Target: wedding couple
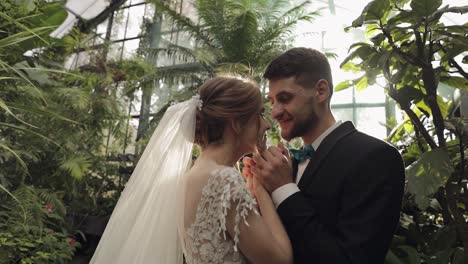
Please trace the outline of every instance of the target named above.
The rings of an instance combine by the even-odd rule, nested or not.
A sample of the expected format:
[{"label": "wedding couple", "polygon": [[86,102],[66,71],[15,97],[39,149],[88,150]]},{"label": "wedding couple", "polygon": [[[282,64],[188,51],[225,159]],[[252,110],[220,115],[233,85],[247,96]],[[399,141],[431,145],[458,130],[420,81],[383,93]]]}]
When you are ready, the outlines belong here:
[{"label": "wedding couple", "polygon": [[[351,122],[336,121],[329,109],[333,86],[330,66],[326,57],[317,50],[294,47],[273,60],[267,68],[264,76],[269,82],[269,97],[272,107],[271,117],[281,126],[281,137],[288,141],[297,137],[303,138],[304,148],[290,152],[281,145],[267,148],[265,133],[270,126],[263,116],[262,98],[258,85],[252,82],[234,78],[218,77],[207,81],[200,87],[198,95],[187,101],[171,106],[162,118],[114,210],[91,263],[110,264],[182,263],[184,254],[187,264],[201,263],[383,263],[398,221],[404,185],[404,166],[400,155],[396,149],[384,142],[357,131]],[[252,158],[244,158],[243,176],[235,166],[239,159],[249,153],[255,153]],[[203,151],[192,166],[192,148],[195,142]]]}]

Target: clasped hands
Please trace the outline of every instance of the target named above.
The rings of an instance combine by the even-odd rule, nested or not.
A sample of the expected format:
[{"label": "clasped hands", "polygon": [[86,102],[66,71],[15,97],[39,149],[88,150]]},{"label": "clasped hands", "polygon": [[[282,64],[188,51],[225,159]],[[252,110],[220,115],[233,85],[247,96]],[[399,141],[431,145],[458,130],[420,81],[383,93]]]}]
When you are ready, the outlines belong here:
[{"label": "clasped hands", "polygon": [[282,143],[279,143],[277,147],[272,146],[260,153],[254,153],[252,158],[248,157],[244,157],[242,160],[244,165],[242,173],[247,182],[247,187],[254,195],[263,189],[271,194],[276,189],[286,184],[293,182],[292,173],[292,164],[289,152]]}]

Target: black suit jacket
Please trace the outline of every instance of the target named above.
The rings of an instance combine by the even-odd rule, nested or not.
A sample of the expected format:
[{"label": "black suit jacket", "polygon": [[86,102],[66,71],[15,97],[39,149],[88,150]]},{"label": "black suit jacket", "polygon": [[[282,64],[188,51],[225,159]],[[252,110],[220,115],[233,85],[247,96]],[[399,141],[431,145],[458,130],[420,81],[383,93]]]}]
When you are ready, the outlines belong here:
[{"label": "black suit jacket", "polygon": [[351,122],[344,122],[325,138],[316,151],[316,157],[310,161],[302,176],[298,186],[301,191],[294,194],[289,197],[279,205],[278,212],[292,243],[294,254],[294,263],[333,264],[344,264],[348,263],[361,264],[376,264],[383,263],[395,229],[398,223],[405,179],[404,165],[400,154],[395,148],[385,142],[357,131]]}]

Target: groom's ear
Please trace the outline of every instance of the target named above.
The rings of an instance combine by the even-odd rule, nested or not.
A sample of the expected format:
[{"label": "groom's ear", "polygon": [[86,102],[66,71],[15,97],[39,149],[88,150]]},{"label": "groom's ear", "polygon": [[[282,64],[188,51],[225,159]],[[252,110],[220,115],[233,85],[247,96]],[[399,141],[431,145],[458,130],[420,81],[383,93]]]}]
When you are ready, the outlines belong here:
[{"label": "groom's ear", "polygon": [[234,132],[238,135],[242,134],[241,133],[241,129],[242,127],[239,121],[237,120],[230,120],[231,126]]}]

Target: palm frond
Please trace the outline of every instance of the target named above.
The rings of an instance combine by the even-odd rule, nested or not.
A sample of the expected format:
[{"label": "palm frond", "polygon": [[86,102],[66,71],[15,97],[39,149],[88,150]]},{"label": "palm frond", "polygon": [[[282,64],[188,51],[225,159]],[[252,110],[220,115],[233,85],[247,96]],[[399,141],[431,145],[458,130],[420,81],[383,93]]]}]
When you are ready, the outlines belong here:
[{"label": "palm frond", "polygon": [[[41,37],[31,29],[28,27],[19,22],[19,20],[17,19],[12,18],[6,14],[2,12],[0,12],[0,17],[2,17],[7,20],[11,22],[17,26],[21,28],[27,32],[33,35],[41,40],[47,45],[51,44],[50,43]],[[48,27],[49,29],[53,27]]]},{"label": "palm frond", "polygon": [[77,78],[78,79],[84,79],[84,77],[80,75],[75,74],[67,71],[61,70],[52,69],[48,68],[40,67],[16,67],[17,70],[36,71],[51,73],[55,73],[69,75]]},{"label": "palm frond", "polygon": [[[42,225],[46,218],[46,213],[43,209],[43,205],[40,200],[36,193],[35,187],[25,185],[21,185],[12,193],[17,199],[20,203],[18,205],[24,208],[26,217],[25,222],[33,223],[42,226]],[[14,209],[10,211],[15,217],[16,210]]]},{"label": "palm frond", "polygon": [[212,68],[208,68],[203,65],[199,63],[188,63],[190,64],[185,64],[170,66],[160,67],[156,68],[154,72],[144,76],[141,80],[145,81],[157,79],[161,79],[169,84],[179,82],[179,81],[184,83],[194,80],[196,76],[213,76]]},{"label": "palm frond", "polygon": [[10,103],[10,108],[35,114],[40,115],[46,116],[47,117],[54,118],[68,122],[76,124],[82,124],[74,120],[70,119],[58,114],[58,113],[40,109],[18,104]]},{"label": "palm frond", "polygon": [[155,62],[157,62],[159,55],[163,54],[169,57],[185,62],[192,62],[196,61],[196,55],[194,54],[194,50],[178,45],[173,44],[169,44],[168,47],[164,48],[151,48],[147,50],[148,61],[149,60]]},{"label": "palm frond", "polygon": [[23,31],[4,38],[0,40],[0,48],[3,48],[15,45],[29,39],[35,38],[39,35],[37,34],[42,34],[50,29],[50,27],[40,27],[32,29],[28,31]]},{"label": "palm frond", "polygon": [[259,18],[259,14],[252,10],[246,10],[233,19],[233,20],[236,25],[234,29],[230,33],[227,43],[223,43],[224,47],[224,50],[229,51],[228,56],[231,57],[231,61],[249,59],[250,52],[254,42],[257,37],[259,25],[258,22]]},{"label": "palm frond", "polygon": [[250,66],[243,63],[221,63],[220,65],[219,63],[215,69],[215,71],[217,75],[230,74],[239,75],[243,77],[247,77],[247,78],[252,76],[252,69]]},{"label": "palm frond", "polygon": [[197,61],[206,66],[206,67],[210,67],[210,65],[215,65],[221,61],[226,57],[226,55],[223,49],[214,48],[208,47],[198,47],[194,49],[194,54],[196,55]]},{"label": "palm frond", "polygon": [[5,192],[16,201],[21,210],[23,214],[23,224],[25,223],[27,218],[27,214],[25,209],[18,198],[2,185],[0,183],[0,189],[4,191]]},{"label": "palm frond", "polygon": [[40,97],[45,104],[47,104],[46,100],[45,99],[42,94],[41,90],[25,75],[20,71],[11,66],[7,63],[1,60],[0,61],[0,66],[4,67],[3,68],[8,70],[9,69],[19,76],[24,80],[30,84],[32,88],[33,88],[37,91],[40,96]]},{"label": "palm frond", "polygon": [[197,25],[187,17],[178,13],[179,12],[169,6],[165,0],[151,0],[155,5],[157,10],[164,13],[168,15],[171,20],[175,23],[178,29],[186,31],[189,34],[197,41],[202,41],[204,45],[212,46],[212,39],[205,33],[201,27]]},{"label": "palm frond", "polygon": [[310,4],[310,1],[305,1],[300,4],[291,8],[285,12],[275,20],[280,21],[290,21],[292,17],[293,18],[296,18],[301,17],[305,15],[311,15],[316,11],[312,12],[306,12],[307,8],[306,6]]},{"label": "palm frond", "polygon": [[0,97],[0,108],[4,110],[5,110],[5,112],[9,114],[15,118],[15,119],[24,124],[34,128],[38,128],[37,127],[30,124],[24,121],[19,118],[14,114],[12,113],[10,109],[11,108],[14,108],[10,106],[10,108],[6,105],[6,104]]},{"label": "palm frond", "polygon": [[257,46],[261,48],[256,51],[257,54],[263,54],[267,53],[272,50],[278,50],[278,47],[283,47],[287,39],[289,39],[293,32],[294,28],[298,22],[303,21],[311,22],[316,17],[320,15],[320,9],[314,11],[306,12],[306,5],[310,3],[307,1],[301,4],[290,9],[286,11],[281,15],[275,19],[275,21],[264,27],[259,35],[258,42],[266,44]]},{"label": "palm frond", "polygon": [[58,143],[47,137],[41,134],[31,130],[22,127],[7,123],[1,122],[0,121],[0,126],[3,126],[12,128],[16,130],[17,130],[34,135],[46,140],[52,143],[58,147],[61,148],[61,147]]},{"label": "palm frond", "polygon": [[53,91],[55,92],[54,97],[58,99],[58,101],[69,106],[73,109],[78,110],[86,110],[88,109],[90,105],[90,101],[89,94],[85,91],[83,89],[71,88],[58,88]]},{"label": "palm frond", "polygon": [[285,33],[289,34],[293,31],[293,26],[297,24],[300,21],[305,21],[312,22],[316,17],[320,15],[320,9],[308,12],[306,7],[310,2],[306,0],[305,2],[288,10],[276,19],[276,22],[271,25],[268,29],[274,36],[278,36]]},{"label": "palm frond", "polygon": [[0,143],[0,148],[2,148],[6,150],[13,155],[18,162],[21,166],[25,172],[29,174],[28,169],[26,164],[16,152],[8,146],[6,144]]},{"label": "palm frond", "polygon": [[213,47],[219,47],[223,43],[227,42],[226,35],[226,31],[228,20],[226,17],[227,13],[232,12],[232,8],[229,7],[229,0],[200,0],[195,2],[195,6],[197,10],[201,25],[200,25],[203,29],[208,35],[212,36]]},{"label": "palm frond", "polygon": [[[26,84],[16,83],[12,85],[8,84],[4,84],[3,89],[8,90],[7,94],[11,92],[17,96],[14,101],[16,103],[26,104],[30,104],[32,102],[38,103],[42,105],[41,100],[41,96],[46,96],[46,95],[43,91],[34,89],[30,85]],[[13,103],[9,100],[8,105],[10,105]]]},{"label": "palm frond", "polygon": [[284,11],[289,5],[289,1],[285,0],[264,0],[259,3],[261,7],[262,12],[261,12],[264,18],[263,19],[263,20],[267,26],[268,25],[275,21],[276,21],[277,18],[281,16]]}]

